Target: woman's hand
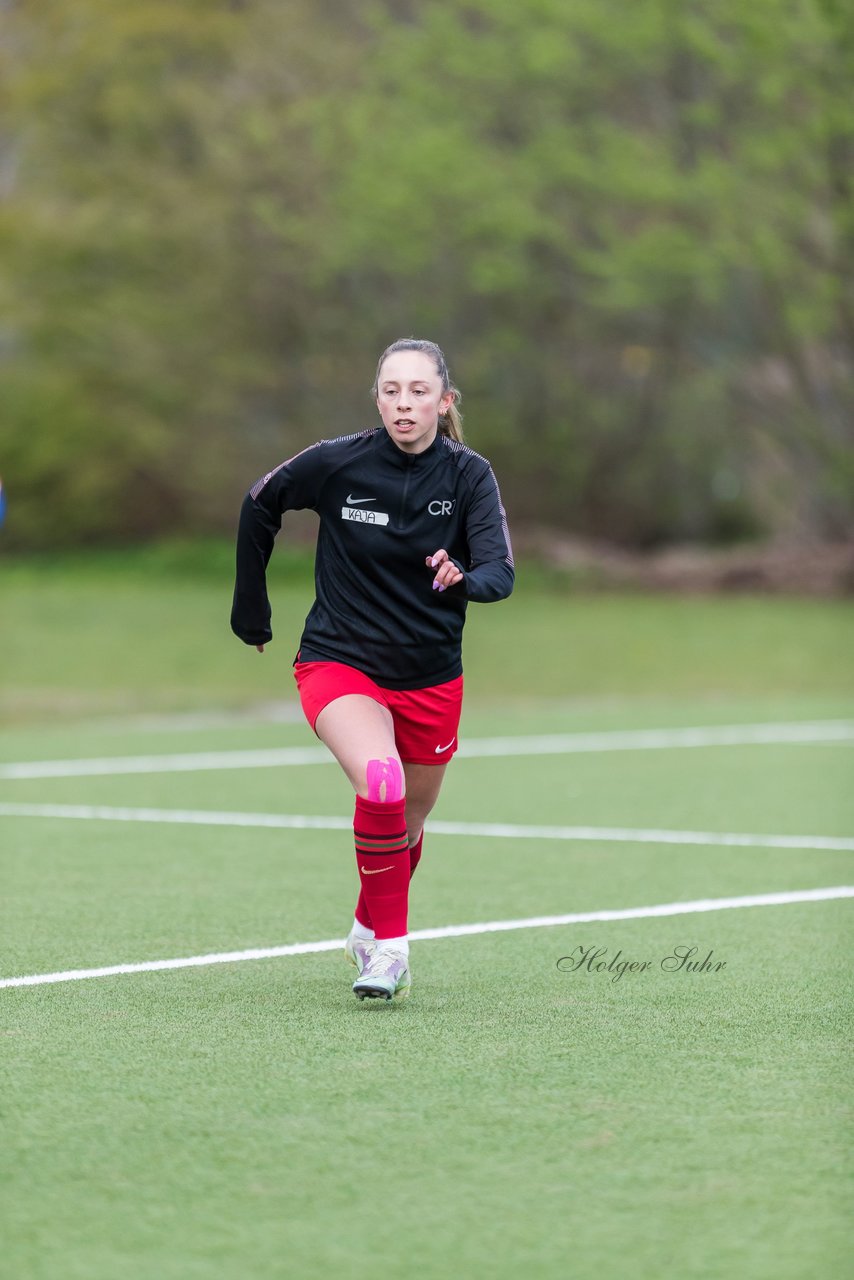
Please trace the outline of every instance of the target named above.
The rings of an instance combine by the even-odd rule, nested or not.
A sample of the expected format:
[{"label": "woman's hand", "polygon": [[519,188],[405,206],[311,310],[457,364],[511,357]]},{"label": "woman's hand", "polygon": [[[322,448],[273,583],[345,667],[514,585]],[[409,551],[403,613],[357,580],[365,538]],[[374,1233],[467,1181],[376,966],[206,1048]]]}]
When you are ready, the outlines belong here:
[{"label": "woman's hand", "polygon": [[440,549],[431,556],[427,556],[425,562],[428,567],[437,569],[433,583],[433,589],[443,591],[447,588],[456,584],[463,580],[464,575],[449,557],[446,550]]}]

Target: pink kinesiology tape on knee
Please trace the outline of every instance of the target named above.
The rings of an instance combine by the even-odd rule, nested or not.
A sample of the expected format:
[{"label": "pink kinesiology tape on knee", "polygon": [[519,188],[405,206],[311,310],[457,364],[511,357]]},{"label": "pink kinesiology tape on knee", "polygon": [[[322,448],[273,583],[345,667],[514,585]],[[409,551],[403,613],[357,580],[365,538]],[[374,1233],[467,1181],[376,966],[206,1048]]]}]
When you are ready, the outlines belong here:
[{"label": "pink kinesiology tape on knee", "polygon": [[[396,759],[388,757],[384,760],[373,759],[368,762],[366,772],[368,791],[368,799],[375,802],[389,803],[399,801],[403,795],[403,775],[399,764]],[[384,793],[381,789],[385,787]]]}]

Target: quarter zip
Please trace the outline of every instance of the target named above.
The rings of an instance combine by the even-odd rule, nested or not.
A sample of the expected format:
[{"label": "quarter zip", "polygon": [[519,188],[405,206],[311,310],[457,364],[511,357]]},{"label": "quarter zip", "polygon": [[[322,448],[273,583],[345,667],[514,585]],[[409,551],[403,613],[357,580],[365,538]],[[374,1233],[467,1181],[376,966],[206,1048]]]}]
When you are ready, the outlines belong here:
[{"label": "quarter zip", "polygon": [[404,485],[399,509],[398,524],[399,528],[403,528],[403,521],[412,470],[412,460],[408,459],[405,468],[405,474]]}]

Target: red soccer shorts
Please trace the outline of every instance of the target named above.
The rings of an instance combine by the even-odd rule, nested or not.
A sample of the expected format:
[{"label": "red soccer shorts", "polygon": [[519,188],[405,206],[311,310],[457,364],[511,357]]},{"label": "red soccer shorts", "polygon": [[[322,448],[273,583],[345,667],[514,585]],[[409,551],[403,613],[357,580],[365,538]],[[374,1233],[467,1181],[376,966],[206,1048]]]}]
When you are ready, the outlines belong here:
[{"label": "red soccer shorts", "polygon": [[304,662],[296,661],[294,672],[304,713],[313,730],[319,713],[331,702],[344,695],[359,694],[371,697],[389,710],[393,719],[396,746],[401,760],[407,763],[436,765],[448,763],[457,749],[457,735],[462,706],[463,676],[432,687],[410,690],[394,690],[381,687],[359,670],[341,663],[316,661]]}]

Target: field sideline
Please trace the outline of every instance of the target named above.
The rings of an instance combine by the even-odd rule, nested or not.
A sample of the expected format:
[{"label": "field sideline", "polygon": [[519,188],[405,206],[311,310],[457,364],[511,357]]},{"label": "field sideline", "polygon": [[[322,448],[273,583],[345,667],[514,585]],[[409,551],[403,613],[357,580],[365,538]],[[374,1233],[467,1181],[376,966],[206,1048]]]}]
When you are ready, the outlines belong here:
[{"label": "field sideline", "polygon": [[[358,1005],[340,948],[355,894],[348,786],[295,715],[288,689],[268,708],[230,672],[248,655],[209,644],[178,696],[183,650],[154,639],[162,670],[126,662],[138,609],[166,610],[172,589],[138,574],[107,626],[117,645],[109,672],[92,605],[108,574],[77,580],[64,687],[49,656],[49,632],[60,636],[68,584],[47,583],[30,650],[5,696],[12,723],[0,728],[0,832],[4,888],[0,1042],[4,1071],[3,1274],[19,1280],[218,1280],[223,1276],[320,1277],[369,1268],[430,1276],[645,1277],[808,1277],[843,1274],[850,1251],[850,1144],[846,1141],[851,1001],[848,973],[854,840],[854,672],[850,672],[851,608],[799,602],[727,602],[527,598],[507,626],[515,641],[567,630],[563,650],[546,645],[530,681],[516,655],[503,665],[486,652],[502,633],[474,617],[462,750],[448,776],[412,892],[414,993],[400,1008]],[[618,646],[593,643],[597,629],[638,614],[642,656],[621,664]],[[22,570],[16,583],[22,618],[39,592]],[[45,714],[55,687],[69,694],[57,715]],[[576,665],[582,635],[591,690]]]}]

